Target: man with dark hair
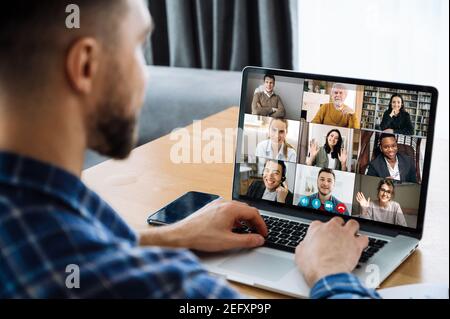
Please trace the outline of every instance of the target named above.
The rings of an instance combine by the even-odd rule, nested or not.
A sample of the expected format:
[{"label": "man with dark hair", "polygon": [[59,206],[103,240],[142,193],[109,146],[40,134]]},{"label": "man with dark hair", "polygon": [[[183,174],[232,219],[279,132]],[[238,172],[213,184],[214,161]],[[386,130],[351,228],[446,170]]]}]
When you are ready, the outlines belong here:
[{"label": "man with dark hair", "polygon": [[258,180],[253,182],[250,186],[247,192],[247,196],[257,199],[264,199],[281,203],[292,204],[293,200],[293,194],[288,189],[286,182],[286,164],[280,160],[269,159],[265,162],[262,181]]},{"label": "man with dark hair", "polygon": [[379,140],[379,146],[381,153],[373,160],[368,164],[367,175],[390,179],[399,181],[416,183],[417,181],[415,165],[411,158],[398,152],[398,147],[396,137],[394,134],[388,133],[381,133]]},{"label": "man with dark hair", "polygon": [[[207,273],[192,253],[187,250],[163,248],[157,246],[178,248],[182,247],[204,251],[218,251],[241,247],[255,247],[263,244],[268,230],[257,210],[241,202],[219,202],[208,206],[181,222],[168,226],[152,228],[137,234],[124,222],[114,210],[80,180],[85,150],[89,148],[117,159],[127,157],[136,139],[136,120],[143,98],[147,75],[141,48],[151,29],[151,18],[143,0],[78,0],[82,22],[79,29],[67,29],[65,22],[66,7],[73,1],[57,0],[36,1],[16,0],[0,4],[0,298],[221,298],[233,298],[242,296],[223,281]],[[329,224],[313,223],[310,228],[315,230],[304,239],[311,244],[298,246],[298,259],[313,263],[314,267],[303,264],[305,278],[311,286],[316,285],[317,296],[337,296],[332,290],[324,292],[322,279],[327,280],[327,288],[350,282],[354,284],[338,296],[378,296],[371,290],[366,290],[350,275],[368,241],[366,236],[354,237],[359,228],[358,223],[334,219]],[[326,245],[317,248],[319,254],[327,253],[330,264],[322,262],[318,265],[314,246],[322,241],[316,234],[333,233],[336,248],[327,252],[323,250]],[[233,224],[244,220],[257,230],[258,234],[236,234],[232,232]],[[78,284],[68,281],[68,272],[77,269],[79,276]]]},{"label": "man with dark hair", "polygon": [[318,192],[308,196],[300,198],[298,205],[301,206],[306,206],[325,211],[346,215],[350,215],[350,214],[345,204],[332,195],[335,185],[335,174],[332,169],[326,168],[322,168],[319,172],[317,178],[317,184]]},{"label": "man with dark hair", "polygon": [[274,85],[275,83],[275,76],[271,74],[265,74],[264,79],[265,82],[267,80],[265,79],[269,79],[273,80]]},{"label": "man with dark hair", "polygon": [[254,94],[251,106],[252,106],[252,114],[255,115],[270,116],[276,118],[284,118],[286,114],[285,112],[285,108],[282,102],[281,97],[274,92],[275,82],[275,76],[267,73],[264,77],[264,90],[261,92],[257,92]]}]

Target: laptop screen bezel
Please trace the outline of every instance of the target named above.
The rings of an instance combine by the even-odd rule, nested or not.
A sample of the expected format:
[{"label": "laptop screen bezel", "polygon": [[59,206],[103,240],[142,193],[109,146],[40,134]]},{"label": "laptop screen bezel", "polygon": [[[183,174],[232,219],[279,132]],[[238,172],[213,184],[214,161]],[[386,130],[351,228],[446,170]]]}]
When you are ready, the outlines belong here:
[{"label": "laptop screen bezel", "polygon": [[433,144],[436,109],[438,96],[438,90],[432,86],[428,86],[393,82],[324,75],[305,73],[293,71],[249,66],[242,71],[242,78],[240,104],[239,108],[238,129],[234,166],[232,199],[245,202],[261,210],[266,210],[285,215],[309,219],[326,221],[337,215],[309,208],[283,204],[259,199],[254,199],[244,195],[239,195],[240,185],[240,171],[239,173],[243,136],[244,119],[247,103],[247,86],[249,74],[262,74],[269,73],[275,76],[279,76],[303,79],[345,83],[358,85],[369,86],[425,92],[432,94],[424,160],[423,165],[420,195],[416,228],[412,228],[389,224],[356,217],[346,216],[340,216],[346,219],[356,219],[360,224],[362,230],[387,233],[392,234],[402,234],[420,239],[422,237],[427,195]]}]

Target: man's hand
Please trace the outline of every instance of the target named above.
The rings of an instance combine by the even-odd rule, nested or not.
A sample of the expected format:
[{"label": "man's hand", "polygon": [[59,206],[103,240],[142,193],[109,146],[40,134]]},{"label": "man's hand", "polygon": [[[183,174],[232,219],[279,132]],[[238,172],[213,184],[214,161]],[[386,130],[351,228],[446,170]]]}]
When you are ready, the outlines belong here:
[{"label": "man's hand", "polygon": [[[267,228],[264,221],[256,208],[251,207],[244,203],[238,202],[215,201],[183,220],[172,225],[156,227],[142,234],[140,243],[143,245],[154,245],[176,247],[180,247],[210,252],[222,251],[237,248],[250,248],[260,246],[264,244],[264,237],[267,236]],[[240,226],[242,221],[257,230],[258,234],[237,234],[232,232],[233,228]]]},{"label": "man's hand", "polygon": [[346,224],[341,217],[335,217],[326,223],[315,221],[311,224],[304,240],[297,246],[296,251],[295,259],[307,283],[311,287],[320,279],[328,275],[346,272],[351,272],[356,266],[363,250],[368,244],[368,236],[356,235],[359,229],[359,223],[354,220],[349,220]]}]

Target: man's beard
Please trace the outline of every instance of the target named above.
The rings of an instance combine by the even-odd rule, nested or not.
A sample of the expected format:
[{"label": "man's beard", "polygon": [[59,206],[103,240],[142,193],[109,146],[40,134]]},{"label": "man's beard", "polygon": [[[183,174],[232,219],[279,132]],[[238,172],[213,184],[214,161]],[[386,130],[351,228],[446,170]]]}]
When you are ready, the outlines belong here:
[{"label": "man's beard", "polygon": [[95,147],[92,148],[102,155],[118,159],[123,159],[127,157],[135,146],[135,137],[136,117],[126,117],[111,112],[110,114],[105,114],[102,118],[98,120],[96,127],[96,133],[101,142]]},{"label": "man's beard", "polygon": [[338,101],[334,100],[334,105],[339,108],[341,107],[343,103],[341,102],[343,101]]},{"label": "man's beard", "polygon": [[321,196],[326,197],[330,195],[332,193],[330,192],[329,192],[326,194],[319,189],[318,191],[320,195],[323,195]]},{"label": "man's beard", "polygon": [[95,114],[91,114],[88,124],[89,135],[88,140],[88,147],[102,155],[118,159],[124,159],[129,156],[137,141],[137,131],[138,113],[134,111],[136,92],[136,88],[127,79],[126,73],[118,61],[112,58],[107,64],[110,66],[107,73],[105,73],[103,81],[104,85],[100,100],[98,100]]},{"label": "man's beard", "polygon": [[100,101],[96,114],[91,117],[89,125],[90,135],[89,148],[103,155],[117,159],[123,159],[127,157],[135,146],[136,140],[136,131],[137,115],[128,115],[125,110],[130,103],[129,95],[120,89],[114,88],[110,84],[110,88],[104,95],[104,100]]}]

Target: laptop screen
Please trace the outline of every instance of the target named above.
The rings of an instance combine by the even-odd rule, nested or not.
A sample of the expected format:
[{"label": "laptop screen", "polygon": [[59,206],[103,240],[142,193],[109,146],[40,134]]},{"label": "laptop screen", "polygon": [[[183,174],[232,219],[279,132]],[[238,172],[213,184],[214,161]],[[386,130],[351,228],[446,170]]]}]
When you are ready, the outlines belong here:
[{"label": "laptop screen", "polygon": [[233,197],[257,202],[274,203],[277,212],[283,212],[283,207],[293,208],[303,212],[354,217],[361,220],[415,229],[422,223],[429,167],[433,123],[437,92],[434,88],[421,86],[332,77],[256,68],[247,68],[244,72],[239,126],[242,130],[239,135]]}]

